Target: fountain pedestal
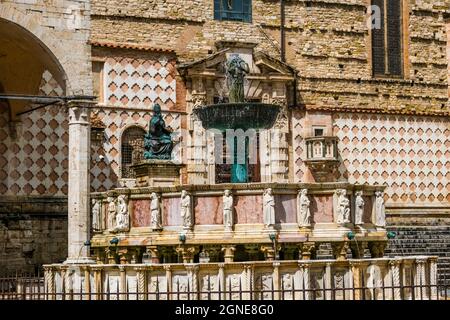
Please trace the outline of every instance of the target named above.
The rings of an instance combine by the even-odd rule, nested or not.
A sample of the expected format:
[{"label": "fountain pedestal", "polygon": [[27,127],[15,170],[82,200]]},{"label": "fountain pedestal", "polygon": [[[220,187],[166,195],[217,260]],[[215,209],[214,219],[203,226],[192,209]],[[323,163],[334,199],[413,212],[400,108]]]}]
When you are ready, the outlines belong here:
[{"label": "fountain pedestal", "polygon": [[159,160],[154,159],[150,160],[145,160],[131,167],[134,170],[136,178],[136,187],[172,186],[180,184],[180,170],[183,165],[175,163],[169,160]]}]

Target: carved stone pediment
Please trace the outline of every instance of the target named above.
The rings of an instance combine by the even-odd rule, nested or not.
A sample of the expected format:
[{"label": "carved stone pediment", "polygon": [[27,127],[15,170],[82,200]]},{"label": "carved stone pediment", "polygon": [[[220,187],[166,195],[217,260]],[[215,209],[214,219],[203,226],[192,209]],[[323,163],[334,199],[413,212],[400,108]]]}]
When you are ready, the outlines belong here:
[{"label": "carved stone pediment", "polygon": [[194,104],[198,104],[198,94],[202,95],[202,101],[209,103],[216,100],[228,97],[228,91],[226,83],[226,62],[233,55],[239,55],[248,65],[250,70],[247,74],[244,86],[246,99],[254,101],[263,101],[267,103],[287,104],[287,85],[293,82],[296,73],[295,69],[283,62],[260,51],[256,51],[255,44],[231,42],[218,42],[218,51],[195,61],[190,62],[178,65],[178,69],[183,78],[192,83],[188,88]]},{"label": "carved stone pediment", "polygon": [[224,76],[225,72],[224,67],[224,62],[233,54],[238,54],[250,65],[250,72],[247,76],[247,78],[257,77],[261,79],[270,80],[284,80],[288,82],[294,80],[295,69],[289,65],[260,51],[256,51],[252,48],[246,48],[233,47],[229,48],[225,48],[198,60],[178,65],[178,69],[184,77],[193,77],[197,76],[212,77],[217,77]]}]

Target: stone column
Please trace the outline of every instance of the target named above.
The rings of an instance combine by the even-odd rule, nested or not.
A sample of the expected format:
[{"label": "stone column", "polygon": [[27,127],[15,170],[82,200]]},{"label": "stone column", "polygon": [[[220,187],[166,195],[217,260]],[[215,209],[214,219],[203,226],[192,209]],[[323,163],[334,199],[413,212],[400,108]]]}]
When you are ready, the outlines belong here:
[{"label": "stone column", "polygon": [[69,175],[68,184],[68,257],[65,263],[95,263],[90,257],[89,248],[83,244],[90,239],[90,203],[89,199],[90,185],[90,108],[93,102],[81,101],[71,101],[68,103],[69,113],[69,160],[68,171]]},{"label": "stone column", "polygon": [[67,291],[66,279],[66,275],[68,268],[67,266],[61,266],[60,270],[61,276],[61,291],[63,295],[63,299],[66,299]]},{"label": "stone column", "polygon": [[218,274],[218,279],[220,291],[220,299],[223,300],[225,299],[226,284],[225,271],[224,269],[225,265],[224,263],[219,263],[218,265],[219,269]]},{"label": "stone column", "polygon": [[130,254],[128,249],[126,248],[122,248],[118,250],[119,260],[119,261],[121,265],[128,264],[129,262]]},{"label": "stone column", "polygon": [[427,299],[427,290],[426,283],[425,270],[426,260],[424,259],[417,259],[416,262],[415,281],[414,285],[416,286],[415,294],[415,298],[416,300],[420,300]]},{"label": "stone column", "polygon": [[401,260],[397,259],[394,259],[389,261],[390,269],[391,270],[393,293],[393,299],[396,300],[401,300],[401,291],[400,287],[401,283],[400,276],[400,268]]},{"label": "stone column", "polygon": [[135,270],[136,270],[137,284],[137,292],[140,294],[136,297],[140,300],[147,300],[148,298],[146,286],[146,268],[144,267],[136,267]]},{"label": "stone column", "polygon": [[315,251],[315,243],[313,242],[304,242],[299,245],[299,255],[302,261],[303,260],[311,260],[311,258]]},{"label": "stone column", "polygon": [[94,273],[94,279],[95,297],[96,297],[95,300],[100,300],[102,299],[101,294],[102,296],[102,273],[103,267],[101,266],[94,266],[90,268]]},{"label": "stone column", "polygon": [[234,261],[234,254],[236,247],[232,245],[226,245],[222,247],[222,251],[224,252],[224,262],[226,263],[230,263]]},{"label": "stone column", "polygon": [[84,272],[84,289],[86,294],[84,295],[83,300],[91,300],[91,293],[90,268],[89,266],[85,266],[81,268]]},{"label": "stone column", "polygon": [[274,245],[263,245],[262,247],[261,245],[261,250],[264,254],[266,262],[267,261],[274,261],[275,259],[275,250],[273,246]]},{"label": "stone column", "polygon": [[194,259],[194,255],[198,252],[198,248],[194,246],[190,246],[184,245],[180,247],[178,247],[176,248],[176,252],[181,254],[182,255],[183,263],[193,263]]},{"label": "stone column", "polygon": [[279,270],[280,264],[279,262],[274,262],[273,265],[273,276],[274,294],[274,300],[280,300],[280,295],[281,297],[280,290],[279,292],[281,286],[280,285],[280,274]]},{"label": "stone column", "polygon": [[[166,284],[167,292],[172,292],[172,274],[171,265],[164,265],[163,267],[166,273],[166,279],[167,283]],[[172,300],[172,298],[171,294],[167,294],[167,300]],[[174,296],[175,297],[176,297],[175,293]]]},{"label": "stone column", "polygon": [[106,247],[105,250],[105,254],[107,257],[107,263],[110,264],[116,264],[117,248],[113,247]]},{"label": "stone column", "polygon": [[[361,289],[362,285],[361,280],[361,269],[362,263],[358,261],[351,261],[350,264],[351,269],[353,277],[353,288],[355,288],[354,292],[354,296],[353,299],[356,300],[361,300],[362,298],[362,293]],[[351,296],[352,295],[354,291],[350,291]]]},{"label": "stone column", "polygon": [[327,263],[325,269],[324,278],[325,276],[325,300],[331,300],[332,298],[332,284],[333,280],[332,273],[331,269],[332,263]]},{"label": "stone column", "polygon": [[55,290],[54,275],[54,271],[52,267],[50,266],[45,266],[44,269],[44,273],[45,285],[46,291],[48,294],[46,298],[48,300],[55,300]]},{"label": "stone column", "polygon": [[431,300],[436,300],[438,299],[437,290],[437,264],[438,258],[436,257],[431,257],[429,258],[430,266],[430,291],[431,296],[430,297]]},{"label": "stone column", "polygon": [[122,300],[126,300],[127,295],[126,292],[128,288],[127,287],[126,274],[126,270],[125,266],[121,265],[119,267],[120,275],[119,290],[121,294],[119,296],[120,298],[118,299]]},{"label": "stone column", "polygon": [[188,277],[191,285],[190,284],[190,289],[191,293],[189,293],[189,300],[198,300],[198,276],[199,266],[197,265],[186,265],[185,267],[188,273]]},{"label": "stone column", "polygon": [[413,260],[407,259],[403,259],[402,262],[402,271],[401,273],[403,285],[404,286],[403,291],[403,299],[406,300],[412,300],[413,298],[414,291],[412,287],[413,285],[414,287],[414,275],[413,264]]},{"label": "stone column", "polygon": [[349,245],[348,241],[341,241],[337,242],[334,242],[331,244],[333,252],[334,258],[339,261],[342,261],[347,259],[347,250],[349,249]]},{"label": "stone column", "polygon": [[311,295],[310,289],[310,275],[309,271],[310,265],[307,263],[300,263],[299,266],[300,268],[303,272],[303,282],[304,296],[304,300],[310,300]]}]

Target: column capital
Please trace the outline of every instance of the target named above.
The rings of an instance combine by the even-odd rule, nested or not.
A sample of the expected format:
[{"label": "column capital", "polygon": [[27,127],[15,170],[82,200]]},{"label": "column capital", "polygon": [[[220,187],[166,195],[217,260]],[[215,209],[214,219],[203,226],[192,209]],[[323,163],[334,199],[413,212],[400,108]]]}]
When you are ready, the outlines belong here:
[{"label": "column capital", "polygon": [[70,102],[68,103],[69,113],[69,125],[72,124],[77,124],[86,125],[90,124],[90,112],[91,106],[86,104],[81,104],[77,101],[72,103]]},{"label": "column capital", "polygon": [[398,267],[402,262],[402,260],[400,259],[391,259],[393,260],[389,260],[389,262],[388,262],[391,267]]},{"label": "column capital", "polygon": [[137,272],[145,272],[148,268],[145,266],[136,266],[138,267],[134,267],[134,270]]},{"label": "column capital", "polygon": [[427,260],[425,259],[427,258],[417,258],[415,262],[417,263],[415,264],[425,264]]},{"label": "column capital", "polygon": [[164,265],[163,268],[165,271],[171,271],[172,270],[172,266],[170,265]]},{"label": "column capital", "polygon": [[363,262],[361,261],[349,260],[349,264],[351,267],[360,268],[363,264]]},{"label": "column capital", "polygon": [[309,269],[310,267],[310,263],[305,262],[300,260],[298,264],[299,268],[304,269]]},{"label": "column capital", "polygon": [[436,256],[432,256],[428,257],[428,259],[430,263],[437,263],[438,261],[438,257]]}]

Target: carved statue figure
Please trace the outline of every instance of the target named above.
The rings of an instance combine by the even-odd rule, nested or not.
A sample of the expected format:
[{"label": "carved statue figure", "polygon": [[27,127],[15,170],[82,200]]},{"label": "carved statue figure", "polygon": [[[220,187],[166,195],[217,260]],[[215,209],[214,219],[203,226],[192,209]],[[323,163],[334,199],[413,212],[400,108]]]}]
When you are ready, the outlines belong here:
[{"label": "carved statue figure", "polygon": [[101,217],[100,219],[101,212],[100,214],[101,208],[101,200],[97,199],[93,199],[91,200],[92,204],[92,227],[94,231],[98,231],[101,230]]},{"label": "carved statue figure", "polygon": [[151,192],[151,202],[150,206],[151,216],[151,228],[154,229],[161,229],[161,217],[160,202],[159,197],[157,193],[153,192],[152,194]]},{"label": "carved statue figure", "polygon": [[170,127],[166,127],[165,122],[162,117],[161,112],[161,108],[159,104],[154,104],[154,114],[151,119],[149,123],[149,129],[148,133],[144,136],[144,149],[145,147],[144,158],[147,159],[160,159],[171,160],[171,153],[173,148],[173,144],[171,134],[173,131]]},{"label": "carved statue figure", "polygon": [[269,188],[264,191],[263,200],[263,213],[264,223],[266,227],[275,225],[275,201],[273,193],[271,188]]},{"label": "carved statue figure", "polygon": [[310,220],[311,216],[310,211],[310,201],[307,195],[307,189],[302,189],[301,191],[300,189],[298,203],[299,208],[298,213],[299,211],[298,222],[299,226],[304,227],[309,227],[311,226],[311,222]]},{"label": "carved statue figure", "polygon": [[227,79],[227,83],[229,90],[229,102],[231,103],[244,102],[245,95],[244,94],[244,80],[245,74],[249,72],[249,67],[247,63],[237,54],[233,54],[229,59],[226,64]]},{"label": "carved statue figure", "polygon": [[223,221],[225,228],[225,230],[231,231],[233,226],[233,198],[232,194],[230,190],[226,190],[224,191],[223,200]]},{"label": "carved statue figure", "polygon": [[375,203],[375,219],[376,217],[375,225],[381,227],[386,227],[385,212],[384,195],[383,191],[376,191],[375,194],[376,198]]},{"label": "carved statue figure", "polygon": [[128,200],[126,195],[119,195],[118,198],[118,212],[116,218],[116,231],[127,231],[129,227],[129,223],[128,204]]},{"label": "carved statue figure", "polygon": [[112,230],[115,228],[116,224],[116,219],[117,211],[116,202],[114,198],[112,197],[108,197],[107,202],[108,200],[108,227],[111,231]]},{"label": "carved statue figure", "polygon": [[181,216],[183,221],[183,225],[184,229],[191,229],[193,224],[192,217],[192,207],[191,196],[186,192],[188,191],[183,190],[181,194]]},{"label": "carved statue figure", "polygon": [[356,198],[355,199],[355,225],[362,225],[363,223],[364,206],[365,204],[364,200],[362,196],[362,191],[357,191],[355,194]]},{"label": "carved statue figure", "polygon": [[350,204],[349,200],[346,195],[346,189],[342,189],[337,191],[338,199],[337,211],[338,211],[337,223],[341,224],[350,222],[349,218],[350,216]]}]

